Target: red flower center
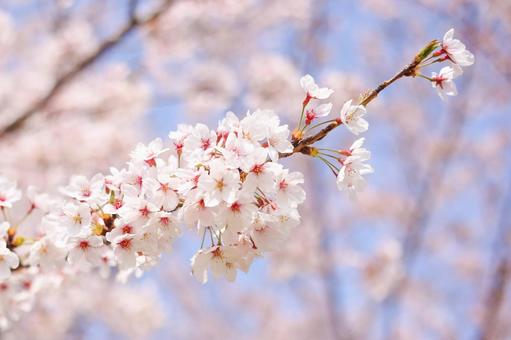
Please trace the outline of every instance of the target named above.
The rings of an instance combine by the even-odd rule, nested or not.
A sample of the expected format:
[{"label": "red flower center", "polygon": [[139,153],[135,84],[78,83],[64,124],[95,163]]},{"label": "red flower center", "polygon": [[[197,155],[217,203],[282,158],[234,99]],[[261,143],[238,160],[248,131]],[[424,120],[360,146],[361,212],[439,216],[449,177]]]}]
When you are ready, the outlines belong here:
[{"label": "red flower center", "polygon": [[130,225],[126,225],[124,226],[123,226],[121,230],[123,234],[127,234],[132,233],[133,229],[134,228]]},{"label": "red flower center", "polygon": [[252,172],[258,175],[259,174],[263,172],[264,166],[263,164],[257,164],[251,169],[251,173]]},{"label": "red flower center", "polygon": [[89,246],[89,245],[88,241],[84,240],[83,240],[79,242],[79,248],[83,250],[87,249]]},{"label": "red flower center", "polygon": [[233,212],[240,212],[241,208],[241,206],[238,202],[234,202],[231,206],[232,207],[230,207]]},{"label": "red flower center", "polygon": [[133,240],[129,239],[124,239],[117,244],[123,249],[127,249],[131,248],[131,241]]}]

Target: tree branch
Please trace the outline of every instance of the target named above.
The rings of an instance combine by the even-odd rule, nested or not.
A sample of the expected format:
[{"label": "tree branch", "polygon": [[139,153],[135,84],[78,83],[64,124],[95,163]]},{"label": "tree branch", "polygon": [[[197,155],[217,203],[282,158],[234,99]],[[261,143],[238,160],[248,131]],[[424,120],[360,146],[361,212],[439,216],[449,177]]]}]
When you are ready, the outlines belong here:
[{"label": "tree branch", "polygon": [[[415,76],[416,69],[422,60],[416,56],[412,62],[391,78],[381,83],[374,89],[365,94],[359,105],[367,106],[370,102],[378,96],[378,94],[399,79],[403,77]],[[280,154],[280,158],[288,157],[296,153],[300,153],[309,154],[310,150],[309,146],[321,140],[329,134],[333,130],[341,124],[339,121],[334,121],[318,132],[316,134],[294,142],[294,148],[292,152],[283,154]]]},{"label": "tree branch", "polygon": [[123,41],[133,31],[137,28],[151,23],[158,19],[171,5],[172,0],[165,0],[161,6],[151,14],[143,18],[138,18],[134,16],[130,16],[129,20],[124,27],[115,34],[105,40],[97,47],[95,51],[78,63],[70,70],[57,79],[54,84],[46,94],[12,121],[0,129],[0,138],[5,136],[13,132],[22,127],[25,122],[35,114],[45,108],[51,101],[64,87],[90,66],[113,48]]},{"label": "tree branch", "polygon": [[495,270],[493,277],[492,284],[489,290],[488,295],[486,298],[486,307],[481,328],[481,333],[479,339],[484,340],[489,340],[495,338],[498,324],[498,315],[505,298],[506,287],[509,279],[509,262],[508,258],[505,254],[501,259]]},{"label": "tree branch", "polygon": [[475,339],[486,340],[497,338],[496,334],[499,322],[498,318],[501,307],[505,300],[506,296],[506,287],[509,280],[510,260],[509,245],[508,240],[510,235],[509,212],[511,209],[511,176],[509,176],[507,187],[504,195],[496,228],[496,232],[494,238],[492,246],[492,255],[490,261],[490,267],[494,262],[496,264],[491,275],[490,284],[484,296],[484,313]]}]

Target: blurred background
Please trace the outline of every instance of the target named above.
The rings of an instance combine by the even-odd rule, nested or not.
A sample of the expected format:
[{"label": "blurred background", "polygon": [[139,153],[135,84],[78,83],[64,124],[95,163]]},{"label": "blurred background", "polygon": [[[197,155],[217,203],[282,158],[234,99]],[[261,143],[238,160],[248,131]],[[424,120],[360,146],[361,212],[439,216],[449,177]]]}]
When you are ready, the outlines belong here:
[{"label": "blurred background", "polygon": [[[402,79],[368,106],[370,129],[365,135],[376,172],[369,177],[366,191],[354,203],[335,189],[335,179],[323,164],[301,155],[284,160],[289,167],[304,172],[308,198],[301,211],[303,221],[278,253],[256,262],[249,274],[240,274],[236,282],[211,281],[203,287],[190,276],[189,260],[201,241],[192,235],[182,238],[156,269],[124,285],[94,276],[69,279],[60,289],[41,295],[30,310],[1,337],[8,339],[485,339],[511,339],[511,253],[511,117],[511,2],[507,0],[362,0],[358,1],[316,0],[0,0],[0,172],[24,188],[30,184],[54,194],[74,174],[90,175],[123,165],[135,143],[165,136],[179,124],[202,122],[213,126],[228,109],[241,115],[257,108],[273,109],[294,128],[299,116],[303,95],[298,78],[310,72],[320,85],[333,88],[334,114],[338,113],[344,101],[354,99],[400,70],[423,45],[454,27],[457,35],[476,56],[476,64],[457,80],[459,95],[444,103],[424,79]],[[331,148],[346,148],[356,138],[345,131],[337,131],[321,142]]]}]

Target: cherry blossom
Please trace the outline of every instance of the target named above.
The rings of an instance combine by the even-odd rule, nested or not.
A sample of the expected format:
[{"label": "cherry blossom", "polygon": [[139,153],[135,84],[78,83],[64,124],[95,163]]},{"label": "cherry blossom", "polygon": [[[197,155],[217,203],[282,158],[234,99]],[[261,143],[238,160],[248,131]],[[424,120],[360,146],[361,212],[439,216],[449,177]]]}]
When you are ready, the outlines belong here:
[{"label": "cherry blossom", "polygon": [[0,178],[0,207],[4,208],[4,207],[8,208],[12,207],[12,204],[17,201],[21,199],[21,191],[17,189],[17,185],[16,182],[11,182],[4,178]]},{"label": "cherry blossom", "polygon": [[347,127],[349,131],[356,135],[358,135],[363,132],[367,131],[369,126],[368,122],[363,118],[367,114],[365,107],[361,105],[352,105],[352,100],[348,100],[350,101],[345,102],[341,110],[340,115],[341,120],[343,124]]},{"label": "cherry blossom", "polygon": [[441,54],[445,53],[448,59],[454,63],[462,67],[471,66],[474,62],[474,56],[471,52],[467,50],[464,44],[459,40],[454,38],[454,28],[452,28],[446,32],[443,38],[442,45],[441,44],[442,49],[440,53]]},{"label": "cherry blossom", "polygon": [[322,104],[318,106],[315,108],[313,108],[306,110],[305,115],[305,119],[306,117],[305,123],[306,125],[310,125],[315,118],[320,118],[325,117],[329,114],[331,110],[333,105],[330,103],[326,103],[328,104]]},{"label": "cherry blossom", "polygon": [[236,277],[238,255],[235,247],[231,247],[215,246],[206,250],[202,250],[195,254],[191,261],[192,263],[192,272],[198,281],[205,284],[208,280],[208,268],[216,278],[224,277],[229,281],[234,281]]},{"label": "cherry blossom", "polygon": [[61,192],[66,195],[75,199],[86,202],[90,204],[100,203],[104,197],[106,195],[97,189],[101,188],[104,184],[104,176],[101,174],[97,174],[89,180],[83,176],[74,176],[72,177],[68,186],[61,188]]},{"label": "cherry blossom", "polygon": [[328,88],[320,88],[316,83],[311,75],[307,74],[300,79],[300,84],[302,88],[306,93],[306,98],[304,101],[304,106],[312,99],[320,99],[320,100],[329,98],[334,91]]},{"label": "cherry blossom", "polygon": [[77,237],[73,238],[69,241],[70,249],[68,256],[68,261],[72,264],[76,264],[80,261],[84,260],[90,264],[95,265],[99,265],[102,261],[102,253],[103,239],[98,236],[91,235],[86,237]]},{"label": "cherry blossom", "polygon": [[433,72],[431,77],[432,81],[432,87],[436,88],[437,92],[442,99],[442,100],[446,100],[448,96],[453,96],[457,95],[457,89],[455,84],[453,80],[462,74],[462,70],[459,66],[455,65],[453,67],[449,66],[443,67],[438,74]]},{"label": "cherry blossom", "polygon": [[233,203],[235,199],[237,191],[239,187],[239,172],[232,170],[226,169],[222,161],[212,161],[210,164],[209,174],[203,174],[200,178],[198,184],[198,188],[205,193],[205,200],[204,202],[207,207],[217,206],[220,202]]},{"label": "cherry blossom", "polygon": [[69,202],[62,209],[62,216],[60,220],[60,224],[66,231],[70,235],[74,235],[78,234],[82,232],[87,232],[90,227],[92,218],[91,220],[90,208],[87,204],[83,203],[73,203]]},{"label": "cherry blossom", "polygon": [[349,150],[342,153],[348,157],[341,161],[342,165],[337,177],[337,186],[339,190],[347,192],[352,199],[356,198],[356,193],[361,191],[365,186],[365,180],[363,176],[374,172],[373,167],[363,162],[370,160],[370,152],[361,146],[364,144],[364,138],[360,138],[353,143]]},{"label": "cherry blossom", "polygon": [[28,257],[26,263],[34,267],[39,266],[43,270],[51,270],[55,268],[59,268],[63,265],[66,256],[66,252],[64,247],[58,247],[49,235],[42,238],[35,242],[30,248]]},{"label": "cherry blossom", "polygon": [[[7,286],[24,275],[87,275],[97,273],[104,278],[114,273],[119,280],[141,275],[159,263],[165,252],[170,252],[176,239],[184,232],[184,225],[198,237],[197,246],[191,260],[191,273],[200,283],[206,283],[210,276],[235,281],[239,271],[248,272],[254,260],[282,248],[297,231],[301,222],[301,205],[306,201],[305,178],[301,172],[291,170],[280,159],[293,155],[333,158],[337,164],[322,158],[336,176],[337,188],[352,198],[365,187],[365,176],[375,171],[368,163],[372,153],[363,146],[365,138],[358,139],[346,150],[319,148],[316,143],[341,124],[357,136],[369,129],[365,117],[367,104],[385,87],[393,81],[383,83],[374,94],[361,97],[360,104],[354,105],[350,99],[342,106],[340,117],[311,126],[312,122],[329,115],[334,105],[330,102],[308,107],[311,99],[324,100],[330,97],[334,90],[318,86],[311,75],[306,75],[298,82],[306,93],[296,134],[291,137],[288,125],[284,124],[280,114],[268,109],[251,111],[240,117],[229,111],[215,128],[203,124],[189,125],[181,124],[164,139],[157,138],[147,144],[137,143],[125,165],[90,177],[75,174],[55,198],[32,189],[27,190],[28,212],[12,229],[9,210],[22,196],[15,183],[0,177],[0,204],[4,220],[0,227],[0,281]],[[223,79],[219,87],[216,83],[216,70],[204,78],[199,73],[189,87],[188,107],[199,92],[208,97],[225,94],[214,107],[223,108],[238,89],[234,79]],[[449,60],[461,66],[473,64],[473,56],[462,43],[454,39],[452,29],[446,35],[439,55],[446,54]],[[461,74],[456,65],[442,68],[438,74],[433,73],[432,81],[441,96],[457,94],[453,79]],[[33,218],[34,229],[24,238],[24,229],[17,226],[35,212],[40,215]],[[64,31],[68,41],[75,31],[82,35],[91,29],[88,25]],[[419,75],[418,66],[397,74],[409,77]],[[87,44],[76,53],[85,53],[93,45]],[[0,301],[0,309],[10,305],[6,302]]]}]

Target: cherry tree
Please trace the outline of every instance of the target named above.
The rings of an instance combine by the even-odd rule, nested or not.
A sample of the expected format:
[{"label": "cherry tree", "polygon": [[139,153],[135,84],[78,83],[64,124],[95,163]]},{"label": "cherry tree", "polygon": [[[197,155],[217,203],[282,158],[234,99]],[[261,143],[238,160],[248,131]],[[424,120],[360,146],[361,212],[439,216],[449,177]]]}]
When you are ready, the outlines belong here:
[{"label": "cherry tree", "polygon": [[[350,253],[350,248],[334,253],[324,239],[333,233],[316,228],[319,208],[333,198],[342,200],[343,194],[328,193],[328,198],[317,193],[321,185],[335,187],[356,199],[340,223],[380,213],[371,199],[378,197],[371,183],[362,194],[366,175],[373,171],[370,156],[379,157],[380,151],[373,150],[367,127],[378,126],[385,115],[412,140],[401,145],[419,144],[412,135],[420,121],[417,109],[434,112],[441,106],[430,98],[414,105],[402,98],[395,106],[382,109],[382,102],[372,101],[384,88],[402,78],[423,78],[388,95],[426,90],[424,79],[444,98],[457,93],[454,83],[462,83],[461,70],[473,58],[448,31],[415,66],[416,58],[379,90],[358,93],[373,81],[381,80],[406,57],[413,54],[404,51],[372,68],[370,77],[335,75],[320,77],[322,68],[299,70],[296,62],[259,48],[247,34],[255,36],[284,20],[299,26],[309,19],[311,35],[322,27],[310,16],[313,11],[306,0],[259,6],[248,3],[222,4],[225,14],[215,14],[219,4],[211,0],[199,5],[185,2],[144,4],[134,1],[127,8],[130,19],[126,26],[107,28],[106,40],[91,34],[89,23],[101,20],[88,14],[80,21],[61,19],[56,24],[55,42],[47,41],[49,61],[31,67],[30,75],[55,79],[20,82],[25,99],[30,93],[37,99],[21,102],[10,92],[3,97],[22,107],[8,108],[2,147],[6,156],[4,188],[10,201],[20,193],[10,179],[17,179],[23,189],[33,183],[51,195],[40,195],[33,189],[11,207],[6,207],[5,241],[6,273],[13,272],[6,282],[14,282],[25,273],[33,272],[35,282],[45,278],[115,276],[124,281],[132,274],[139,275],[162,260],[160,255],[172,248],[179,253],[178,236],[197,236],[191,270],[179,264],[180,274],[204,281],[214,275],[231,279],[250,268],[256,257],[267,254],[272,258],[272,270],[279,276],[294,276],[301,271],[316,270],[323,283],[329,316],[317,316],[318,323],[343,321],[335,306],[333,266],[361,268],[368,294],[385,310],[404,297],[398,295],[416,288],[408,278],[407,260],[417,248],[413,237],[403,246],[390,235],[374,255]],[[155,79],[160,96],[182,97],[186,114],[200,124],[179,126],[169,137],[135,146],[143,137],[135,124],[148,104],[151,90],[139,75],[144,73]],[[112,48],[130,39],[140,39],[146,49],[143,63],[137,66],[100,64]],[[6,319],[11,325],[42,298],[34,290],[33,301]],[[384,196],[389,200],[388,216],[396,206],[408,207],[396,193]],[[462,21],[455,24],[470,47],[478,46]],[[253,45],[234,53],[225,48],[244,38]],[[426,30],[409,41],[410,48],[416,48],[432,34]],[[210,119],[226,108],[250,114],[224,114],[217,126]],[[425,145],[421,168],[440,145]],[[344,140],[323,139],[336,128],[345,129]],[[187,291],[174,270],[168,282],[183,292]],[[377,165],[371,180],[388,177]],[[69,139],[51,152],[53,138]],[[412,219],[422,224],[422,212],[415,207]],[[351,310],[342,324],[357,325]],[[402,173],[413,183],[421,183],[410,170]],[[37,137],[40,156],[34,157],[34,133]],[[58,13],[75,13],[61,2]],[[261,309],[270,308],[271,302],[257,301]],[[237,83],[242,77],[247,87],[245,94]],[[69,46],[80,33],[81,45]],[[38,26],[21,34],[31,37]],[[345,83],[353,83],[356,89],[347,91]],[[319,87],[311,76],[299,77],[308,72],[318,79]],[[460,94],[475,92],[462,86]],[[458,106],[462,102],[455,99],[447,105]],[[6,39],[10,45],[24,40]],[[274,321],[287,322],[283,314]],[[311,55],[324,49],[312,48]],[[296,247],[297,240],[308,248]],[[415,148],[403,148],[401,155]],[[21,66],[11,76],[18,77]],[[408,112],[393,117],[392,112]],[[14,146],[21,152],[8,152]],[[60,195],[51,189],[59,186]],[[215,322],[222,329],[222,319]],[[122,165],[130,154],[129,164]],[[208,32],[207,40],[200,29]]]}]

